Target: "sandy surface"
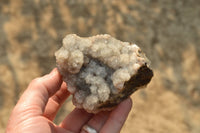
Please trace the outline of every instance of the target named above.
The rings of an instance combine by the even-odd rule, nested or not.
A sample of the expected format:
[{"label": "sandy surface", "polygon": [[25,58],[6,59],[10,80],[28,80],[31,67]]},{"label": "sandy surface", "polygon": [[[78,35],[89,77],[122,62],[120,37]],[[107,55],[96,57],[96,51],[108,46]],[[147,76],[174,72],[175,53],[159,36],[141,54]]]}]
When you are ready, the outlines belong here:
[{"label": "sandy surface", "polygon": [[[147,88],[139,91],[132,95],[133,103],[133,108],[122,130],[122,133],[169,133],[200,133],[200,75],[200,19],[199,15],[200,11],[200,1],[196,0],[169,0],[165,1],[161,0],[102,0],[101,2],[97,0],[77,0],[75,3],[74,0],[61,0],[57,1],[49,0],[0,0],[0,98],[0,132],[4,131],[10,113],[16,102],[21,94],[25,89],[30,81],[34,78],[45,74],[55,67],[55,60],[54,53],[61,45],[62,38],[67,34],[71,33],[75,33],[81,36],[90,36],[105,33],[109,34],[121,40],[135,43],[139,45],[150,59],[152,63],[152,67],[154,71],[154,78]],[[69,98],[55,120],[58,124],[73,108]]]}]

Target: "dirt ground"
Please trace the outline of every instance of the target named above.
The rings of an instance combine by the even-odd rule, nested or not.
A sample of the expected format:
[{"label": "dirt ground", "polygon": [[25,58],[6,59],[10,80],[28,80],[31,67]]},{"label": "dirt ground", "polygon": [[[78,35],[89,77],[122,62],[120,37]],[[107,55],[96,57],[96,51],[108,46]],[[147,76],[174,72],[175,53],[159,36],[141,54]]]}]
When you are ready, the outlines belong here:
[{"label": "dirt ground", "polygon": [[[133,100],[133,108],[121,132],[127,133],[199,133],[200,131],[200,37],[200,1],[196,0],[98,0],[61,0],[57,1],[53,0],[0,0],[0,119],[0,132],[4,132],[9,115],[16,102],[21,94],[26,88],[29,82],[36,77],[41,76],[51,71],[55,66],[55,61],[54,52],[61,46],[62,38],[69,33],[74,33],[83,36],[89,36],[107,33],[121,40],[135,43],[139,45],[151,61],[151,66],[154,71],[154,78],[147,88],[136,92],[131,96]],[[55,121],[57,124],[74,108],[69,98],[65,103],[64,107],[60,111]]]}]

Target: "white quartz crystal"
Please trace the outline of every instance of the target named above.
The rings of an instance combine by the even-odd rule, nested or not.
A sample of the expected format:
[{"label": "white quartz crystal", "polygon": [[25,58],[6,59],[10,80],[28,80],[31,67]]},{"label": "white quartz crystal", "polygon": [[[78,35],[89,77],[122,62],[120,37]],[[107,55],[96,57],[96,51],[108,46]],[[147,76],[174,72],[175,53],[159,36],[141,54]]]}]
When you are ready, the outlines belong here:
[{"label": "white quartz crystal", "polygon": [[145,57],[141,52],[140,48],[135,44],[131,44],[127,42],[122,42],[106,34],[104,35],[99,35],[91,37],[85,38],[80,37],[74,34],[71,34],[66,36],[63,40],[63,46],[55,53],[57,64],[58,69],[62,75],[64,80],[68,85],[68,89],[73,95],[73,103],[79,108],[83,108],[89,112],[97,112],[98,105],[103,103],[107,101],[113,95],[119,93],[124,87],[124,83],[130,80],[130,79],[137,71],[140,67],[149,63]]}]

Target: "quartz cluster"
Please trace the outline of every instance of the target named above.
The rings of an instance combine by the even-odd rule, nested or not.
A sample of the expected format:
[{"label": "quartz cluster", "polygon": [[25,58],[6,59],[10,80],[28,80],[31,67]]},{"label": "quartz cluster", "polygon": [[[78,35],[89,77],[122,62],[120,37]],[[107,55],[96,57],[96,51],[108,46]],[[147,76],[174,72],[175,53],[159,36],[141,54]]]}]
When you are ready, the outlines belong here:
[{"label": "quartz cluster", "polygon": [[74,105],[78,108],[84,108],[88,112],[92,113],[96,113],[102,110],[109,110],[116,106],[119,103],[130,95],[136,90],[147,85],[150,81],[153,75],[152,71],[149,67],[149,61],[138,46],[135,44],[120,41],[106,34],[102,35],[98,35],[91,37],[86,38],[80,37],[74,34],[68,34],[63,40],[63,46],[55,53],[57,66],[59,71],[63,77],[63,79],[67,84],[68,90],[73,96],[72,100]]}]

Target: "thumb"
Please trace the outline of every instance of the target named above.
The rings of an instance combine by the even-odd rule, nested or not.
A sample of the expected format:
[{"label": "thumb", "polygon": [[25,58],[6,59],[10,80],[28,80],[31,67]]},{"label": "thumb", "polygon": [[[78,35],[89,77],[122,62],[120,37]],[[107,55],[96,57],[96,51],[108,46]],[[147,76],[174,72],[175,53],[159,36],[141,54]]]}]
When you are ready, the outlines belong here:
[{"label": "thumb", "polygon": [[57,69],[53,69],[51,73],[42,77],[34,79],[29,85],[27,89],[21,97],[14,110],[15,110],[18,112],[23,112],[24,110],[28,110],[34,114],[32,115],[42,115],[43,113],[48,100],[48,99],[60,89],[62,82],[62,78]]}]

